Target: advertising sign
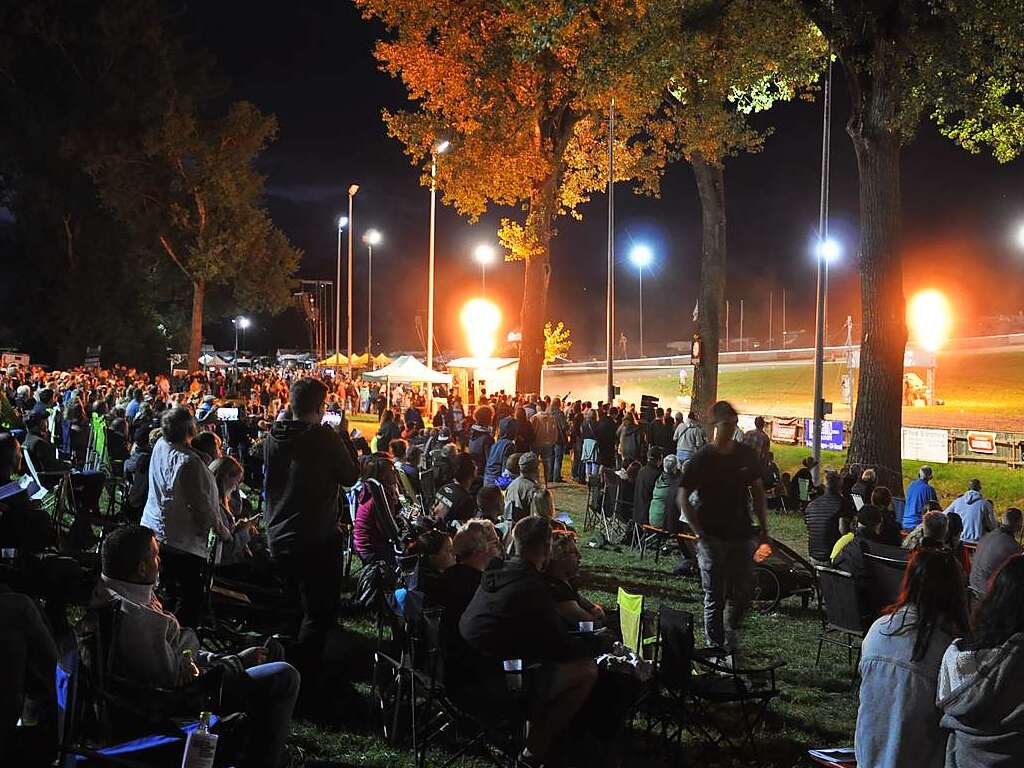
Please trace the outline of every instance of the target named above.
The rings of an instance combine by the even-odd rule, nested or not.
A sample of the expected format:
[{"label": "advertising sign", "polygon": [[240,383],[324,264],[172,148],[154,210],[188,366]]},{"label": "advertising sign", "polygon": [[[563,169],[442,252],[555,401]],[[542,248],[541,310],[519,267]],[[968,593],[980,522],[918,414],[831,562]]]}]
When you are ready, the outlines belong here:
[{"label": "advertising sign", "polygon": [[797,428],[797,422],[794,420],[786,420],[776,419],[772,422],[771,433],[771,437],[773,441],[790,443],[798,443]]},{"label": "advertising sign", "polygon": [[[843,422],[831,420],[821,420],[821,448],[827,450],[841,451],[844,447],[844,437]],[[813,419],[804,419],[804,442],[807,447],[813,447]]]},{"label": "advertising sign", "polygon": [[935,463],[949,463],[948,430],[903,427],[901,439],[902,457],[906,459],[925,461]]},{"label": "advertising sign", "polygon": [[996,454],[996,433],[990,432],[978,432],[972,431],[967,434],[968,449],[973,453],[992,455]]}]

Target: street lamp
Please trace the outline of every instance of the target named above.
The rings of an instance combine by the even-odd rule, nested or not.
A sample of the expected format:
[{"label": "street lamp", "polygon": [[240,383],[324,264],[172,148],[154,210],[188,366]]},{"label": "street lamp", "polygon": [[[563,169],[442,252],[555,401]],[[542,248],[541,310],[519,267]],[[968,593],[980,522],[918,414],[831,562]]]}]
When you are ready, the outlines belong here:
[{"label": "street lamp", "polygon": [[234,355],[234,365],[237,370],[237,363],[239,351],[239,330],[243,331],[251,325],[251,321],[246,317],[242,316],[238,316],[232,319],[235,332]]},{"label": "street lamp", "polygon": [[448,150],[450,146],[450,141],[443,140],[432,147],[431,152],[430,218],[429,239],[428,288],[428,323],[426,343],[426,363],[428,368],[432,368],[433,350],[434,291],[434,253],[435,229],[436,177],[437,156]]},{"label": "street lamp", "polygon": [[337,218],[337,256],[335,289],[334,293],[335,313],[335,344],[334,346],[336,375],[340,356],[340,303],[338,293],[340,288],[341,270],[341,265],[342,235],[344,228],[348,225],[349,217],[342,215]]},{"label": "street lamp", "polygon": [[821,447],[821,423],[825,415],[825,408],[823,388],[826,299],[828,288],[828,266],[841,256],[841,249],[837,241],[826,236],[817,240],[816,247],[817,271],[816,306],[816,322],[814,371],[813,438],[812,443],[815,472],[819,472]]},{"label": "street lamp", "polygon": [[[349,212],[347,217],[349,226],[348,242],[347,287],[347,348],[349,381],[352,379],[352,348],[353,342],[352,338],[353,326],[353,245],[352,234],[354,222],[353,207],[353,199],[360,187],[356,184],[351,184],[348,190],[348,196]],[[337,364],[338,360],[336,357],[336,380],[338,371]]]},{"label": "street lamp", "polygon": [[364,234],[363,239],[368,248],[368,293],[367,297],[368,303],[367,313],[368,317],[368,324],[367,331],[368,335],[367,350],[367,354],[368,358],[367,365],[370,366],[372,358],[372,254],[373,246],[381,242],[382,237],[379,231],[375,229],[370,229]]},{"label": "street lamp", "polygon": [[495,261],[496,253],[495,249],[489,244],[484,243],[477,246],[474,251],[474,258],[481,266],[481,283],[482,295],[486,296],[485,279],[486,267]]},{"label": "street lamp", "polygon": [[650,247],[644,244],[637,244],[631,250],[630,255],[630,259],[638,269],[639,277],[639,343],[640,357],[644,358],[643,331],[643,302],[642,279],[644,267],[649,266],[653,259],[653,253]]}]

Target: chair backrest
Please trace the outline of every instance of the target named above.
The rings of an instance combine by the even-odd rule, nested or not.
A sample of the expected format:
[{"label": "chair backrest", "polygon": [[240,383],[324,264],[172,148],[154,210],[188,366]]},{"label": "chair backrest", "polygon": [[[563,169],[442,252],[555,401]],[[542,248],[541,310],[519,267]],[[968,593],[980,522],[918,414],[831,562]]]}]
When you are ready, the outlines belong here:
[{"label": "chair backrest", "polygon": [[105,443],[107,452],[107,456],[110,461],[126,461],[129,457],[128,443],[122,434],[115,432],[108,427],[105,430]]},{"label": "chair backrest", "polygon": [[831,568],[818,566],[815,568],[818,577],[819,589],[824,611],[824,623],[828,626],[849,633],[862,635],[864,631],[864,622],[857,588],[851,573]]},{"label": "chair backrest", "polygon": [[632,594],[619,587],[617,595],[617,602],[619,610],[620,626],[623,644],[639,655],[641,651],[641,640],[644,604],[644,596]]},{"label": "chair backrest", "polygon": [[692,658],[695,645],[693,614],[662,605],[659,610],[658,645],[659,652],[657,668],[658,681],[665,688],[675,693],[682,693],[689,689],[692,670]]},{"label": "chair backrest", "polygon": [[377,524],[381,532],[385,534],[395,547],[398,552],[401,548],[401,535],[382,484],[374,478],[368,478],[363,481],[372,495],[374,503],[373,507]]},{"label": "chair backrest", "polygon": [[864,576],[869,603],[866,607],[875,615],[879,614],[883,608],[896,602],[899,596],[902,582],[906,569],[907,561],[899,559],[885,557],[865,551],[864,556],[865,572]]},{"label": "chair backrest", "polygon": [[432,505],[436,491],[433,470],[432,468],[420,469],[421,504],[425,514],[430,514]]}]

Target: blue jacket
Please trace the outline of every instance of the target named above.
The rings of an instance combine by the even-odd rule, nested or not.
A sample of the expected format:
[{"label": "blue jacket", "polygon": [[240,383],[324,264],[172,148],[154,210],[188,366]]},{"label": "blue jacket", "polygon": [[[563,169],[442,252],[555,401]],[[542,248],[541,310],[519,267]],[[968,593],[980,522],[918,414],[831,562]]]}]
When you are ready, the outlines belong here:
[{"label": "blue jacket", "polygon": [[515,445],[514,440],[502,437],[491,447],[487,457],[483,478],[484,485],[496,485],[498,480],[504,469],[509,456],[513,453]]},{"label": "blue jacket", "polygon": [[916,612],[910,606],[880,618],[869,629],[862,646],[860,700],[855,731],[855,749],[858,765],[874,768],[943,768],[945,761],[946,734],[940,727],[941,713],[936,704],[939,670],[945,652],[952,639],[950,634],[938,628],[934,631],[924,657],[916,661],[911,660],[916,631],[913,627]]},{"label": "blue jacket", "polygon": [[904,513],[902,523],[903,530],[912,530],[921,524],[924,512],[929,501],[938,501],[937,493],[929,483],[921,479],[917,479],[910,483],[907,489]]},{"label": "blue jacket", "polygon": [[963,542],[976,543],[989,531],[995,530],[997,523],[991,504],[985,500],[979,491],[969,490],[959,497],[945,510],[946,514],[954,512],[959,515],[963,523],[963,530],[960,537]]}]

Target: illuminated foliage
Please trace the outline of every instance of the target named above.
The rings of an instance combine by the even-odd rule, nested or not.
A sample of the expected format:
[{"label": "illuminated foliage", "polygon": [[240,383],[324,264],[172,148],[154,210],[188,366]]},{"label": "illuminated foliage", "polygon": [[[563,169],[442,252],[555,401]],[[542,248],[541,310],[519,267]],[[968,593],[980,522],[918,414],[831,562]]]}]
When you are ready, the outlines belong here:
[{"label": "illuminated foliage", "polygon": [[565,327],[560,320],[556,325],[549,322],[544,325],[545,348],[545,363],[550,363],[559,357],[566,358],[571,348],[573,343],[570,337],[571,333],[569,328]]}]

